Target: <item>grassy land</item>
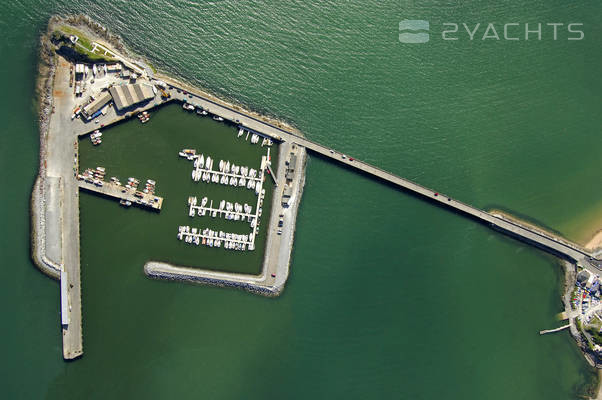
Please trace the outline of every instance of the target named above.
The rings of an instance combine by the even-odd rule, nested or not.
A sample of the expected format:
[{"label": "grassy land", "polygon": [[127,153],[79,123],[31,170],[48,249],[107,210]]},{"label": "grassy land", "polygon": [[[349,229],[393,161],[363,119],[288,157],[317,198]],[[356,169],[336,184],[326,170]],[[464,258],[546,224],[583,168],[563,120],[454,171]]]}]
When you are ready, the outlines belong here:
[{"label": "grassy land", "polygon": [[599,328],[600,327],[589,325],[586,329],[587,332],[592,336],[592,340],[598,345],[602,345],[602,333],[600,333]]},{"label": "grassy land", "polygon": [[74,50],[86,57],[93,62],[114,62],[115,59],[101,55],[97,54],[92,51],[93,47],[92,42],[80,31],[70,26],[63,25],[58,28],[59,33],[67,37],[71,35],[77,36],[79,38],[76,45],[73,46]]}]

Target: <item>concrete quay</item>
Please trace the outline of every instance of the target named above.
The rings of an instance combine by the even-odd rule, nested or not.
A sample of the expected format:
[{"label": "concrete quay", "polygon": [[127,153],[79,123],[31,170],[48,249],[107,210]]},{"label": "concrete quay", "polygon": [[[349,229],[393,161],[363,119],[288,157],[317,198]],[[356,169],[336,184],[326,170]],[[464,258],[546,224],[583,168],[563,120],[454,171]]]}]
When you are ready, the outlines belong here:
[{"label": "concrete quay", "polygon": [[34,260],[42,259],[42,264],[35,262],[43,271],[60,280],[61,304],[61,326],[63,342],[63,358],[73,359],[83,355],[80,271],[79,200],[79,190],[74,172],[77,165],[77,135],[71,128],[72,122],[70,118],[74,106],[74,102],[69,89],[69,63],[60,56],[57,61],[52,90],[52,101],[53,109],[47,116],[48,120],[47,131],[43,134],[41,147],[43,151],[41,159],[40,173],[32,197],[34,221],[34,235],[32,239],[36,244],[37,255]]},{"label": "concrete quay", "polygon": [[[140,192],[134,189],[129,189],[122,185],[117,185],[111,182],[104,182],[102,186],[98,186],[92,183],[83,181],[79,181],[78,184],[80,188],[106,196],[122,200],[129,201],[133,204],[153,209],[153,210],[160,211],[163,203],[163,198],[153,194]],[[137,197],[134,193],[142,193],[141,197]]]}]

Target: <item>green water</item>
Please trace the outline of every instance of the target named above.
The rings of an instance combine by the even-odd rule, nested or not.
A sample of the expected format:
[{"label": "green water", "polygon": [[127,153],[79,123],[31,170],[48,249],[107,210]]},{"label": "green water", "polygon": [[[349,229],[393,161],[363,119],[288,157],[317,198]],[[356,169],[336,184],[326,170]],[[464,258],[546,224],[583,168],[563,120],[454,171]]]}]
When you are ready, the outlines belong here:
[{"label": "green water", "polygon": [[[52,12],[86,12],[107,24],[161,69],[178,74],[225,97],[293,122],[307,136],[480,207],[499,207],[523,214],[575,239],[602,212],[599,161],[601,104],[599,2],[572,4],[560,1],[452,3],[385,1],[276,2],[271,4],[241,1],[192,3],[24,1],[7,3],[0,16],[2,86],[0,152],[3,233],[0,248],[6,272],[1,285],[4,348],[1,379],[5,398],[249,398],[568,399],[577,398],[593,374],[566,333],[540,337],[538,330],[558,325],[553,316],[561,310],[558,294],[562,276],[554,259],[464,218],[314,157],[309,160],[307,183],[299,215],[290,280],[279,299],[260,298],[242,292],[147,280],[141,266],[151,257],[162,258],[161,236],[176,241],[174,228],[148,212],[118,207],[115,202],[82,194],[82,272],[85,354],[79,361],[62,362],[58,286],[36,270],[29,259],[29,195],[37,167],[38,136],[33,103],[37,36]],[[584,41],[446,42],[434,38],[444,22],[584,22],[586,36]],[[137,153],[133,162],[109,161],[119,177],[155,178],[165,194],[176,184],[160,177],[165,167],[189,182],[190,165],[179,159],[151,160]],[[398,22],[403,18],[431,20],[430,43],[411,46],[398,43]],[[136,123],[115,128],[115,144],[155,130]],[[171,110],[163,109],[150,122],[169,125]],[[110,133],[99,149],[120,157],[130,149],[111,152]],[[148,151],[174,144],[154,135]],[[165,207],[178,204],[178,194],[167,199]],[[183,264],[195,256],[182,253]]]},{"label": "green water", "polygon": [[[96,228],[106,225],[111,228],[107,235],[119,235],[122,244],[113,246],[109,256],[129,264],[128,254],[139,253],[153,260],[160,260],[182,265],[256,274],[260,271],[263,260],[266,235],[265,227],[270,214],[273,182],[268,176],[264,182],[265,196],[259,233],[256,238],[256,250],[244,252],[220,250],[203,246],[199,247],[176,240],[178,226],[188,225],[192,227],[244,234],[252,233],[249,223],[205,216],[188,217],[188,196],[197,196],[199,205],[203,197],[208,197],[207,207],[213,202],[213,207],[218,208],[221,200],[251,205],[254,211],[258,200],[254,190],[192,181],[191,174],[193,163],[178,156],[178,152],[185,148],[196,149],[198,154],[213,157],[216,171],[220,160],[228,160],[237,165],[260,169],[262,156],[267,154],[268,147],[253,145],[243,137],[237,138],[237,128],[184,111],[178,103],[161,107],[159,112],[151,111],[151,120],[144,125],[134,119],[103,131],[103,143],[99,146],[94,146],[86,135],[80,141],[80,171],[99,166],[105,167],[108,181],[111,176],[117,176],[124,185],[129,177],[138,177],[141,189],[148,178],[157,181],[156,194],[165,198],[160,214],[139,209],[119,207],[119,202],[109,202],[91,194],[83,194],[80,201],[83,211],[81,224],[92,228],[89,232],[82,229],[82,246],[92,246],[102,238]],[[275,166],[278,161],[278,147],[274,146],[269,153]]]}]

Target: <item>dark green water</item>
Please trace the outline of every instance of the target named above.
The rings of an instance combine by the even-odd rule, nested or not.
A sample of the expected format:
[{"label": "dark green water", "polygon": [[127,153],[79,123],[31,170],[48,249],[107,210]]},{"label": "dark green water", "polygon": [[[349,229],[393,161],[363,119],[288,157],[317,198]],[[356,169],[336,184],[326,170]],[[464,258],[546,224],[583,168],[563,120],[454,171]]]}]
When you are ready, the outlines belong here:
[{"label": "dark green water", "polygon": [[[103,239],[95,229],[103,225],[110,227],[109,235],[118,235],[122,243],[112,247],[111,258],[129,263],[129,254],[140,253],[151,259],[171,262],[176,264],[256,274],[260,271],[263,260],[266,235],[265,227],[271,208],[273,181],[268,176],[264,184],[266,191],[259,233],[256,239],[256,251],[241,252],[220,250],[203,246],[199,247],[175,239],[180,225],[244,234],[252,232],[248,222],[225,220],[208,216],[191,218],[188,214],[188,196],[197,196],[200,205],[201,199],[206,196],[216,209],[222,199],[232,202],[247,203],[255,209],[257,200],[254,190],[191,181],[193,163],[177,156],[178,152],[185,148],[196,149],[199,154],[212,157],[215,161],[214,169],[218,169],[220,159],[259,170],[262,156],[267,154],[268,147],[250,144],[244,137],[238,138],[236,126],[218,123],[207,117],[203,118],[183,110],[180,104],[171,104],[161,108],[159,112],[151,111],[151,121],[141,125],[136,118],[104,131],[102,144],[96,148],[87,137],[80,139],[80,170],[105,166],[108,179],[116,175],[124,184],[130,176],[139,178],[142,188],[148,178],[157,181],[156,194],[165,198],[160,214],[145,211],[135,207],[127,209],[119,206],[119,202],[110,202],[91,194],[83,194],[80,201],[83,209],[91,211],[82,213],[82,227],[91,226],[90,231],[82,235],[82,247],[91,246]],[[274,146],[269,153],[275,166],[278,161],[278,147]],[[98,245],[97,250],[105,247]]]},{"label": "dark green water", "polygon": [[[1,285],[4,349],[1,374],[4,398],[326,398],[573,399],[593,375],[566,333],[539,338],[538,330],[555,326],[561,275],[554,259],[475,223],[312,156],[308,165],[308,181],[300,211],[290,280],[282,297],[268,300],[240,292],[147,280],[141,266],[149,257],[162,257],[158,239],[128,235],[146,228],[142,210],[125,210],[110,201],[82,194],[82,264],[85,355],[80,361],[66,363],[61,360],[58,285],[38,272],[29,260],[29,195],[37,167],[38,135],[32,101],[36,59],[36,39],[52,12],[86,12],[107,24],[160,68],[177,73],[224,96],[291,121],[310,137],[480,207],[500,207],[524,214],[573,238],[585,238],[599,220],[602,194],[599,168],[600,90],[600,3],[592,0],[575,5],[559,1],[453,4],[334,0],[327,3],[285,2],[270,4],[241,1],[190,3],[24,1],[7,3],[0,14],[2,83],[0,153],[3,233],[0,248],[6,272]],[[470,42],[465,38],[451,44],[435,39],[442,22],[584,22],[584,41]],[[398,43],[398,23],[403,18],[430,19],[432,40],[427,44],[410,46]],[[120,177],[148,177],[147,167],[114,163]],[[191,171],[187,163],[169,156],[169,168]],[[175,241],[171,224],[163,235]],[[160,111],[151,122],[159,122],[168,109]],[[171,184],[157,179],[159,191]],[[111,148],[109,137],[98,150]]]}]

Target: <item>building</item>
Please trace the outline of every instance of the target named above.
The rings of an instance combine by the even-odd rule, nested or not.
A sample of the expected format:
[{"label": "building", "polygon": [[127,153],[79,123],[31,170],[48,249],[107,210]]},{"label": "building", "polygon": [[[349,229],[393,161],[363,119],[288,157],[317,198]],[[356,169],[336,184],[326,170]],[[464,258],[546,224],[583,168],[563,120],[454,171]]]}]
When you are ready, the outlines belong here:
[{"label": "building", "polygon": [[122,68],[121,64],[117,63],[115,64],[107,64],[107,72],[116,73],[121,72]]},{"label": "building", "polygon": [[291,186],[287,185],[284,185],[282,197],[282,201],[281,203],[283,207],[288,207],[290,204],[290,199],[292,195],[292,190]]},{"label": "building", "polygon": [[82,80],[84,76],[85,71],[85,67],[84,64],[78,63],[75,67],[75,80]]},{"label": "building", "polygon": [[107,104],[112,100],[111,94],[107,91],[103,91],[91,102],[82,109],[82,115],[89,120]]},{"label": "building", "polygon": [[155,95],[150,85],[142,83],[138,83],[136,84],[129,84],[114,86],[109,89],[111,95],[115,103],[115,107],[119,110],[126,109],[141,102],[149,100],[155,97]]}]

